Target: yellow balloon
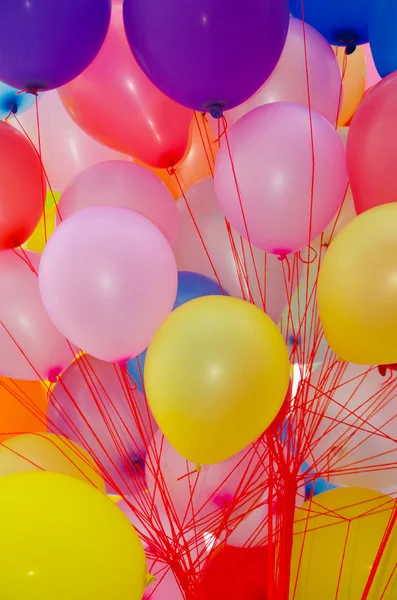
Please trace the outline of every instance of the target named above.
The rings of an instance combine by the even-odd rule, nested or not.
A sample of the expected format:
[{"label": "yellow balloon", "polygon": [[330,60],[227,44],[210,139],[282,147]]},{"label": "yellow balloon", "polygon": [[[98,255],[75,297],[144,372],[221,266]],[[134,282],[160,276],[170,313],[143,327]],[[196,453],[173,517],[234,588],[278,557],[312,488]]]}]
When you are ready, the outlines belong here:
[{"label": "yellow balloon", "polygon": [[359,364],[392,364],[397,362],[397,234],[397,202],[376,207],[361,214],[350,222],[332,241],[326,253],[319,273],[317,298],[320,317],[328,343],[340,359]]},{"label": "yellow balloon", "polygon": [[0,477],[14,473],[38,470],[55,472],[76,477],[93,485],[105,494],[106,490],[105,484],[99,473],[98,466],[85,450],[67,438],[48,433],[33,433],[14,436],[5,441],[0,447]]},{"label": "yellow balloon", "polygon": [[362,99],[364,94],[366,82],[366,61],[363,47],[358,46],[352,54],[346,55],[344,47],[334,47],[334,51],[336,55],[343,77],[343,90],[342,101],[338,119],[338,125],[344,125],[349,122]]},{"label": "yellow balloon", "polygon": [[116,505],[97,489],[75,478],[55,473],[35,471],[0,477],[0,597],[5,600],[102,600],[119,599],[142,600],[147,571],[143,547],[132,525]]},{"label": "yellow balloon", "polygon": [[[395,509],[395,500],[376,491],[359,488],[338,488],[316,496],[296,511],[295,516],[291,571],[290,598],[296,600],[361,600],[370,573],[383,538]],[[368,600],[394,600],[397,596],[397,570],[393,573],[397,560],[397,530],[395,526],[387,543],[369,593]]]},{"label": "yellow balloon", "polygon": [[45,214],[46,218],[44,224],[44,217],[42,216],[36,228],[30,237],[24,245],[25,249],[41,253],[45,246],[47,237],[47,241],[55,229],[56,221],[56,207],[54,206],[45,210]]},{"label": "yellow balloon", "polygon": [[191,301],[174,311],[157,331],[149,347],[145,364],[145,388],[149,403],[157,423],[170,442],[181,455],[198,464],[209,464],[222,461],[237,453],[256,439],[271,423],[277,414],[284,400],[289,383],[290,367],[287,349],[280,333],[270,318],[263,312],[251,304],[235,298],[220,296],[208,296]]}]

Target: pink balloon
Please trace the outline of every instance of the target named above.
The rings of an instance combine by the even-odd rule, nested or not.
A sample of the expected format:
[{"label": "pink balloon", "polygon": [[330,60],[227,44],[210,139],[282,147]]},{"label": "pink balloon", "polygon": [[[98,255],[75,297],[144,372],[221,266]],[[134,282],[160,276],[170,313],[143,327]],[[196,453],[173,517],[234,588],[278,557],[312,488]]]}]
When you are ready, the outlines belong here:
[{"label": "pink balloon", "polygon": [[[56,91],[49,91],[40,96],[39,105],[40,138],[42,159],[51,187],[54,191],[62,192],[68,183],[82,170],[98,162],[109,160],[129,160],[129,157],[109,149],[91,138],[75,124],[63,106]],[[18,116],[21,126],[17,122],[15,118],[9,122],[23,133],[22,126],[37,148],[39,148],[39,141],[36,110],[33,108]]]},{"label": "pink balloon", "polygon": [[363,45],[365,57],[366,67],[366,82],[365,89],[368,90],[382,80],[377,71],[372,54],[370,44]]},{"label": "pink balloon", "polygon": [[39,276],[40,291],[46,310],[57,328],[79,347],[95,357],[112,362],[122,362],[139,354],[146,349],[154,333],[172,310],[177,290],[177,272],[174,255],[164,235],[145,217],[129,209],[112,207],[88,208],[73,215],[61,223],[49,240],[42,255]]},{"label": "pink balloon", "polygon": [[[308,381],[307,417],[310,422],[307,426],[315,433],[307,460],[319,473],[323,477],[338,485],[369,488],[387,493],[391,490],[396,492],[397,462],[396,429],[397,419],[395,404],[397,386],[380,375],[377,368],[350,364],[335,363],[331,369],[317,369]],[[313,417],[313,412],[322,417]]]},{"label": "pink balloon", "polygon": [[[290,281],[288,282],[288,267],[273,256],[253,247],[253,258],[252,258],[249,245],[236,231],[232,230],[234,245],[231,243],[225,219],[216,200],[213,178],[206,178],[191,187],[186,193],[187,205],[183,197],[176,202],[180,218],[180,240],[176,256],[179,271],[193,271],[217,279],[206,252],[206,248],[222,286],[233,296],[248,300],[252,299],[257,306],[263,309],[277,324],[299,277],[301,267],[300,263],[291,263]],[[197,231],[196,223],[203,240],[203,244]],[[257,273],[260,284],[260,289],[257,280]]]},{"label": "pink balloon", "polygon": [[178,239],[179,227],[179,216],[174,200],[168,188],[154,173],[140,165],[124,161],[110,161],[100,163],[92,166],[78,174],[68,186],[62,196],[58,205],[58,222],[85,208],[96,206],[117,206],[132,209],[144,215],[163,232],[171,246],[176,247]]},{"label": "pink balloon", "polygon": [[148,572],[156,578],[156,580],[148,586],[142,600],[182,600],[186,597],[181,591],[180,587],[169,565],[161,561],[152,560],[148,562]]},{"label": "pink balloon", "polygon": [[49,396],[49,402],[47,412],[47,427],[50,432],[63,435],[80,445],[93,457],[110,489],[115,488],[117,492],[142,494],[144,489],[143,473],[146,450],[156,426],[143,396],[136,389],[128,375],[123,376],[121,369],[116,365],[84,355],[72,364],[62,375]]},{"label": "pink balloon", "polygon": [[146,459],[145,475],[150,496],[162,514],[170,514],[170,504],[175,512],[178,525],[188,531],[194,530],[199,536],[212,531],[216,535],[226,511],[230,511],[231,520],[243,515],[258,503],[263,491],[259,486],[265,482],[265,470],[263,466],[263,448],[261,453],[252,446],[223,462],[213,465],[203,465],[198,472],[195,465],[182,457],[164,437],[161,431],[157,430],[149,447]]},{"label": "pink balloon", "polygon": [[[328,121],[317,112],[312,111],[310,116],[306,107],[288,103],[273,103],[254,109],[235,124],[228,135],[231,152],[232,162],[229,153],[228,144],[224,141],[217,156],[215,170],[215,186],[218,200],[226,217],[242,236],[250,239],[254,246],[277,255],[285,255],[302,249],[321,233],[335,215],[344,197],[347,183],[347,175],[345,151],[339,135]],[[313,133],[313,153],[311,138],[311,128]],[[312,179],[314,184],[312,197]]]},{"label": "pink balloon", "polygon": [[187,149],[189,137],[189,129],[193,113],[167,97],[154,86],[140,68],[132,54],[125,35],[121,6],[114,5],[108,35],[99,53],[92,63],[81,75],[65,86],[59,89],[59,94],[70,115],[81,128],[94,138],[114,149],[129,154],[154,167],[167,168],[181,160]]},{"label": "pink balloon", "polygon": [[287,38],[281,57],[271,76],[257,93],[241,105],[225,113],[229,126],[251,110],[265,104],[284,101],[309,106],[309,97],[311,107],[335,125],[342,99],[341,71],[335,55],[329,44],[320,33],[308,24],[291,17]]},{"label": "pink balloon", "polygon": [[70,364],[74,356],[74,352],[65,339],[54,326],[47,315],[40,297],[37,273],[39,269],[40,255],[33,252],[16,250],[0,251],[0,375],[15,379],[29,380],[50,379],[51,381]]}]

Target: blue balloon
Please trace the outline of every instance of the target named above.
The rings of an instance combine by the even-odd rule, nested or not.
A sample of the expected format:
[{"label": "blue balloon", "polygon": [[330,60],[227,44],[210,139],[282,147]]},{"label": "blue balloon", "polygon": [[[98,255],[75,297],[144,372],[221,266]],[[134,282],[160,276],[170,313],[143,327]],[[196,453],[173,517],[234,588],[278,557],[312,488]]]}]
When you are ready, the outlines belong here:
[{"label": "blue balloon", "polygon": [[23,92],[17,93],[20,91],[0,81],[0,119],[3,120],[7,118],[11,113],[18,115],[35,105],[36,98],[34,94]]},{"label": "blue balloon", "polygon": [[397,5],[396,0],[377,0],[374,5],[370,13],[369,26],[369,39],[372,53],[377,70],[380,76],[384,77],[397,70]]},{"label": "blue balloon", "polygon": [[[206,276],[194,272],[182,271],[178,273],[178,285],[177,294],[173,310],[192,300],[196,299],[200,297],[215,295],[230,295],[224,290],[222,290],[218,283]],[[132,359],[127,362],[127,367],[128,373],[136,383],[138,389],[142,392],[143,389],[141,376],[139,370],[140,369],[143,378],[144,367],[147,349],[137,357]]]},{"label": "blue balloon", "polygon": [[306,483],[305,487],[305,491],[306,499],[308,500],[313,497],[324,492],[337,488],[337,486],[320,477],[316,474],[315,470],[311,469],[308,463],[304,462],[301,467],[302,472]]},{"label": "blue balloon", "polygon": [[127,363],[127,370],[129,375],[135,382],[138,390],[141,392],[143,391],[143,383],[144,367],[147,351],[148,350],[144,350],[141,354],[134,358],[130,359]]},{"label": "blue balloon", "polygon": [[178,272],[178,286],[176,299],[173,310],[189,301],[202,297],[214,295],[230,295],[224,290],[222,290],[218,283],[206,276],[194,272],[184,271]]},{"label": "blue balloon", "polygon": [[[290,10],[294,16],[307,22],[320,32],[331,44],[341,46],[349,46],[354,49],[354,45],[363,44],[368,42],[368,31],[369,9],[374,0],[303,0],[290,0]],[[302,3],[304,8],[304,15],[302,12]]]}]

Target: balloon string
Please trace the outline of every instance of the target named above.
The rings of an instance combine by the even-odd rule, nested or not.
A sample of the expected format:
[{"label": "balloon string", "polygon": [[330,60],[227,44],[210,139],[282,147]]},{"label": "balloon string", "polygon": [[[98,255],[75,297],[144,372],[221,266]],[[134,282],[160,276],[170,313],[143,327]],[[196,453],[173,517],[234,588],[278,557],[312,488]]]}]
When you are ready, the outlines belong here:
[{"label": "balloon string", "polygon": [[227,122],[225,117],[222,117],[222,121],[224,126],[224,134],[234,181],[237,193],[241,213],[243,220],[246,237],[248,241],[249,248],[253,266],[254,266],[255,276],[261,300],[262,307],[266,306],[261,286],[257,267],[254,254],[249,231],[240,190],[232,154],[227,131]]},{"label": "balloon string", "polygon": [[[44,237],[45,245],[47,242],[47,227],[46,204],[46,189],[45,176],[43,168],[41,168],[41,179],[42,193],[43,221]],[[38,139],[38,151],[41,165],[43,165],[42,156],[41,136],[40,123],[39,112],[38,95],[36,91],[35,96],[35,101],[36,119]]]},{"label": "balloon string", "polygon": [[[194,116],[198,131],[199,131],[201,141],[205,154],[206,158],[210,171],[212,177],[214,176],[213,165],[211,162],[210,158],[201,129],[198,117],[196,111],[194,111]],[[208,133],[207,135],[207,140],[208,138]],[[204,126],[205,128],[205,123]]]}]

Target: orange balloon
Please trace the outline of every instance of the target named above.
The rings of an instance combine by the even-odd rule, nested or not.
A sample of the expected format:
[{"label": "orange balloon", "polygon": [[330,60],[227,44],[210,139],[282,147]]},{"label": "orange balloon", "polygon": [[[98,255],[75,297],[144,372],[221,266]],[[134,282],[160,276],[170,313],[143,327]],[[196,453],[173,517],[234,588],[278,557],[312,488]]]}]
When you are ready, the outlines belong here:
[{"label": "orange balloon", "polygon": [[190,129],[189,143],[187,152],[180,162],[175,166],[175,174],[173,174],[166,169],[160,169],[152,168],[147,165],[140,163],[154,172],[167,186],[175,199],[181,197],[181,187],[184,192],[190,187],[199,181],[209,176],[213,176],[214,163],[219,148],[219,144],[206,116],[199,113],[195,113]]},{"label": "orange balloon", "polygon": [[19,434],[37,432],[46,432],[46,426],[47,392],[44,384],[39,381],[22,381],[0,377],[0,443],[13,436]]},{"label": "orange balloon", "polygon": [[344,47],[333,47],[335,53],[342,72],[343,84],[343,94],[342,103],[339,114],[338,122],[338,126],[342,126],[347,124],[353,115],[361,100],[364,94],[366,82],[366,63],[364,51],[362,47],[358,46],[352,54],[346,56]]}]

